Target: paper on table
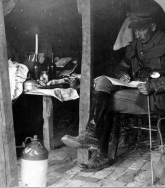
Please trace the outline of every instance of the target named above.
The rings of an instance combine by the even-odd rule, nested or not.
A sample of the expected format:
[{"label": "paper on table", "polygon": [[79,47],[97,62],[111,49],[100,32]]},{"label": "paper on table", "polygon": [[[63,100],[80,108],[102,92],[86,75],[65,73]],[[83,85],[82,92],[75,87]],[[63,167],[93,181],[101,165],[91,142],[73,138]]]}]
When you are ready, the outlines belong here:
[{"label": "paper on table", "polygon": [[[120,80],[118,79],[113,78],[105,76],[113,83],[111,84],[124,86],[128,87],[137,88],[137,85],[140,83],[144,83],[146,82],[138,81],[132,81],[128,83]],[[95,78],[96,83],[98,81],[96,80],[102,76]]]},{"label": "paper on table", "polygon": [[29,91],[25,91],[26,94],[28,94],[41,95],[52,96],[56,98],[62,102],[62,101],[66,101],[78,99],[79,97],[78,93],[76,92],[78,91],[72,88],[62,89],[64,88],[56,88],[54,89],[37,89]]},{"label": "paper on table", "polygon": [[55,63],[57,67],[59,67],[63,68],[68,62],[69,64],[69,61],[73,58],[69,57],[66,57],[68,58],[62,58]]},{"label": "paper on table", "polygon": [[70,70],[64,70],[59,74],[59,78],[60,77],[68,76],[68,77],[73,73],[75,69],[78,65],[79,64],[75,64],[73,68]]}]

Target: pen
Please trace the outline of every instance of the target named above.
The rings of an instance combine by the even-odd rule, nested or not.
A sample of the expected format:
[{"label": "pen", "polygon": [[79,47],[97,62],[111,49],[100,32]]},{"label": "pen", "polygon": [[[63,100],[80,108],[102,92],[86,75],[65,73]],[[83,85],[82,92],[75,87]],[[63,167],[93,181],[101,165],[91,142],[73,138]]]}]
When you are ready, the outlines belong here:
[{"label": "pen", "polygon": [[130,80],[130,77],[126,74],[124,74],[125,77],[129,80]]}]

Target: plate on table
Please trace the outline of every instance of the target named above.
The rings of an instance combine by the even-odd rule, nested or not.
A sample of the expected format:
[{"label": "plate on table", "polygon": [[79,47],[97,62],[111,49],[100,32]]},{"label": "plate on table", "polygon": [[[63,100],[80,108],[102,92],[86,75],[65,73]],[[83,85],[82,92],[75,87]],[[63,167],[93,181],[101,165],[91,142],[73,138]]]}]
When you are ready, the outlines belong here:
[{"label": "plate on table", "polygon": [[61,88],[65,88],[65,89],[70,87],[70,84],[68,83],[59,83],[61,84],[57,84],[45,86],[40,86],[37,88],[42,89],[48,89]]}]

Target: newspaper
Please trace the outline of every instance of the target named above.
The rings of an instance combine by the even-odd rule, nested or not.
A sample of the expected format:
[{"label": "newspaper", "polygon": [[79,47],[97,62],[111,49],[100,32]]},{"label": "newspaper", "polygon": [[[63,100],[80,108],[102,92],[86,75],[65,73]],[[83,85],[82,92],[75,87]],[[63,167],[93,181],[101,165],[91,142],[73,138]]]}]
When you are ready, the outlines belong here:
[{"label": "newspaper", "polygon": [[[137,88],[138,84],[142,83],[146,83],[145,82],[139,81],[132,81],[128,83],[115,78],[104,76],[107,78],[111,81],[113,85],[118,85],[127,87],[136,88]],[[98,78],[103,77],[101,76],[96,78],[95,77],[95,82],[97,82]]]}]

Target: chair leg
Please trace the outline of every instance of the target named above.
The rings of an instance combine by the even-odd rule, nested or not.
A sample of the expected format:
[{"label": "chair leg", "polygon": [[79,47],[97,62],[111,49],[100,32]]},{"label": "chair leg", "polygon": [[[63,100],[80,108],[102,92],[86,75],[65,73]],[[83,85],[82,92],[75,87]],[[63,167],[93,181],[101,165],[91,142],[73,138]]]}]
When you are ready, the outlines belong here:
[{"label": "chair leg", "polygon": [[137,134],[137,142],[136,146],[140,145],[140,138],[141,140],[140,136],[141,138],[141,134],[139,126],[139,118],[136,116],[134,116],[133,119],[134,124],[137,128],[137,132],[136,130]]},{"label": "chair leg", "polygon": [[[138,117],[136,116],[132,116],[132,115],[130,116],[126,116],[124,119],[125,123],[124,121],[124,124],[123,124],[126,129],[125,132],[126,130],[125,140],[127,146],[128,143],[128,150],[133,144],[134,146],[134,142],[138,139],[139,142],[139,134],[140,136],[138,129]],[[130,127],[128,129],[128,123]],[[137,129],[133,128],[136,127],[137,127]]]}]

